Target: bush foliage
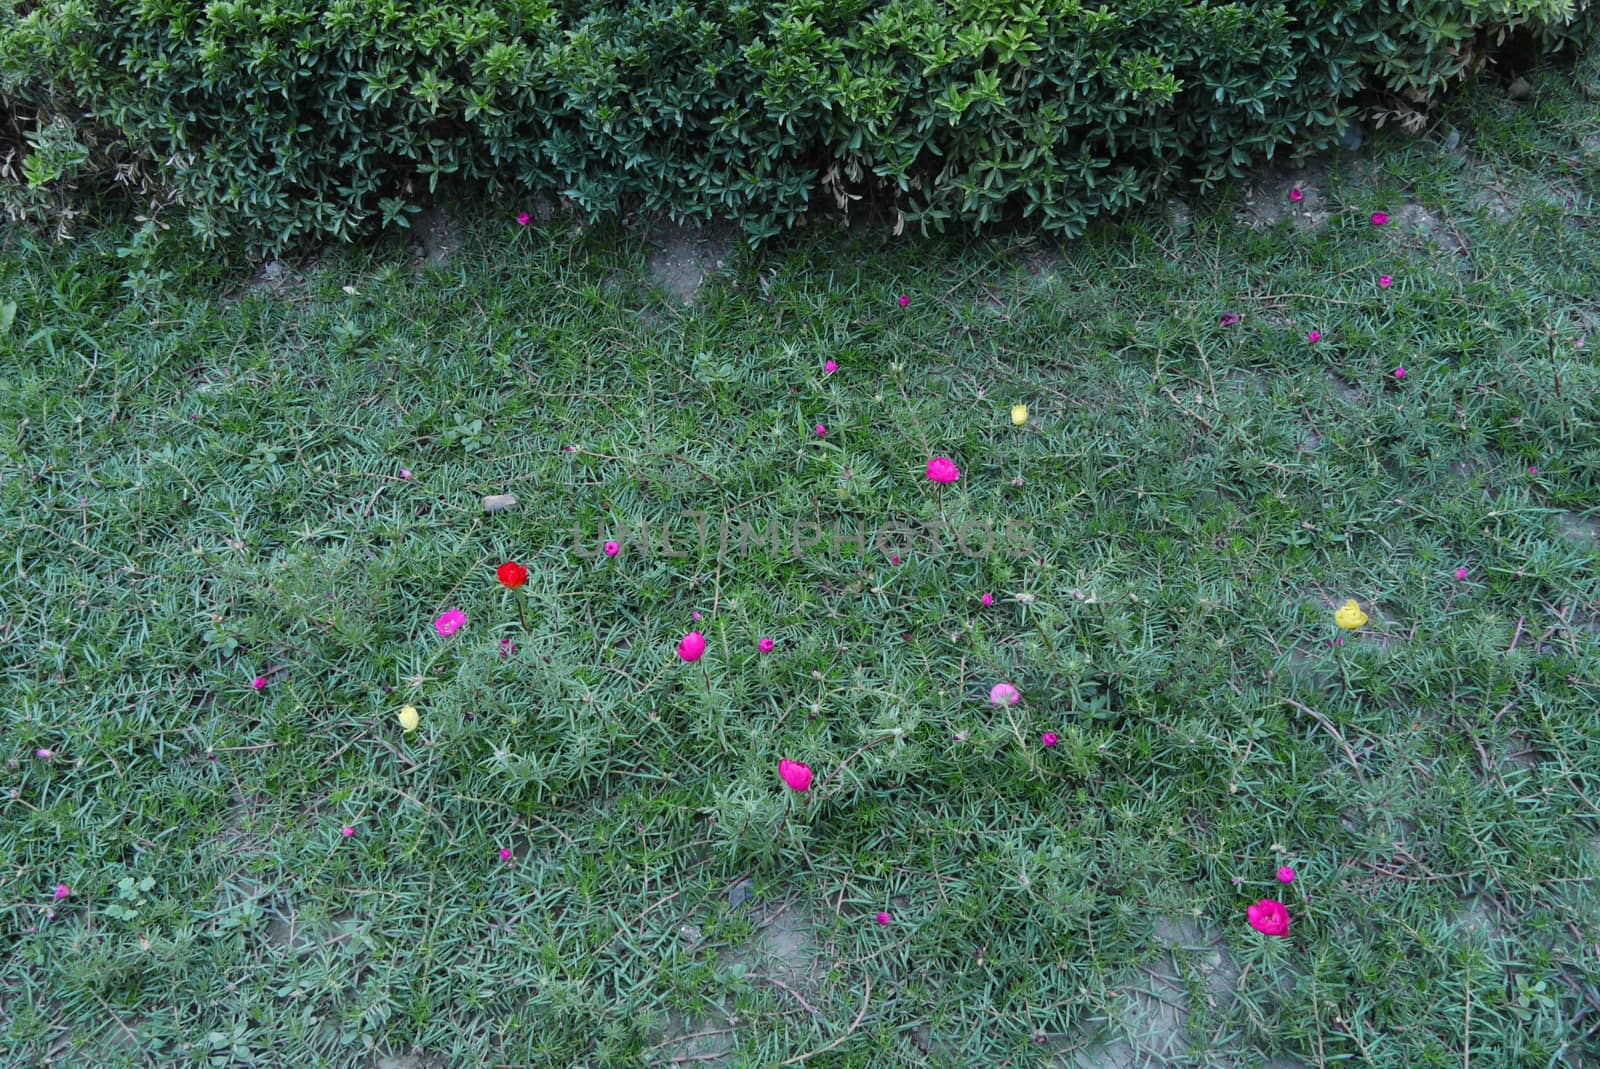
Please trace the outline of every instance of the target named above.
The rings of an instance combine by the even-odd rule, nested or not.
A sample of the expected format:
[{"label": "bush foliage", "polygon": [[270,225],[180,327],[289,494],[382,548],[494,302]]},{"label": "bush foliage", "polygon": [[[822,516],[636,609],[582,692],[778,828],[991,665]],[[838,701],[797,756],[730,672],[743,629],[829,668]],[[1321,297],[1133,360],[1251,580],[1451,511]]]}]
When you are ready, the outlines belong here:
[{"label": "bush foliage", "polygon": [[1135,0],[1096,7],[1042,0],[597,0],[476,0],[450,5],[402,0],[5,0],[0,7],[0,89],[12,131],[6,201],[14,216],[40,212],[54,201],[40,192],[141,160],[183,204],[196,233],[209,240],[236,234],[267,248],[398,224],[447,184],[521,202],[532,190],[558,194],[591,218],[623,210],[662,212],[678,219],[736,218],[754,243],[794,225],[810,206],[877,198],[924,230],[1024,217],[1065,235],[1182,183],[1205,189],[1285,147],[1308,153],[1328,147],[1348,120],[1356,92],[1376,88],[1422,102],[1482,65],[1486,49],[1514,30],[1545,52],[1586,36],[1595,19],[1589,0],[1297,0],[1216,4],[1179,0]]}]

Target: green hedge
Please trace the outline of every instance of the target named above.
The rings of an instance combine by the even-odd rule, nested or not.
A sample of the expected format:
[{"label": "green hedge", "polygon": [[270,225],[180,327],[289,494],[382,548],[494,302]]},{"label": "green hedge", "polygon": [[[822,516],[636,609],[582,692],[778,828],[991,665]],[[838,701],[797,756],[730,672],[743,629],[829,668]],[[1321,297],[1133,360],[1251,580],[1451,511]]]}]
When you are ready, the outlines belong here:
[{"label": "green hedge", "polygon": [[1065,235],[1180,184],[1207,188],[1285,147],[1316,152],[1337,138],[1357,90],[1379,88],[1423,101],[1471,71],[1506,28],[1549,51],[1587,35],[1596,20],[1588,0],[1504,2],[1297,0],[1224,4],[1142,0],[1092,8],[1060,0],[592,0],[466,0],[450,4],[379,0],[0,0],[0,93],[27,162],[3,196],[15,215],[45,208],[50,190],[117,163],[170,189],[203,239],[236,235],[270,249],[325,236],[349,238],[400,222],[446,183],[524,204],[535,190],[563,195],[592,218],[625,209],[739,221],[753,242],[792,226],[811,205],[877,197],[926,230],[1024,216]]}]

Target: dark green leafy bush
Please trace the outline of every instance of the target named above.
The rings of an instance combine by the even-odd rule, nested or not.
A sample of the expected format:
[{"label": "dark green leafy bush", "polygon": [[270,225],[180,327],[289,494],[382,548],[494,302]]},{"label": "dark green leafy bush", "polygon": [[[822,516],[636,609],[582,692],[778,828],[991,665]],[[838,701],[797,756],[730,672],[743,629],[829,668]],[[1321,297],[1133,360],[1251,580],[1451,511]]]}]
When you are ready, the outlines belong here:
[{"label": "dark green leafy bush", "polygon": [[1050,0],[706,0],[694,4],[664,0],[475,0],[449,5],[396,0],[4,0],[0,12],[0,92],[15,135],[6,202],[16,216],[43,209],[38,191],[97,163],[62,140],[64,118],[90,140],[155,165],[203,239],[238,235],[267,248],[325,236],[348,238],[403,221],[445,184],[521,201],[532,191],[556,192],[591,217],[626,209],[739,221],[753,242],[792,226],[815,200],[842,206],[871,195],[924,229],[1026,216],[1065,235],[1182,183],[1205,189],[1281,149],[1317,152],[1336,138],[1362,88],[1423,102],[1481,65],[1487,47],[1516,31],[1546,52],[1587,35],[1595,19],[1587,0],[1367,2],[1332,0],[1207,4],[1186,0],[1138,0],[1094,8]]}]

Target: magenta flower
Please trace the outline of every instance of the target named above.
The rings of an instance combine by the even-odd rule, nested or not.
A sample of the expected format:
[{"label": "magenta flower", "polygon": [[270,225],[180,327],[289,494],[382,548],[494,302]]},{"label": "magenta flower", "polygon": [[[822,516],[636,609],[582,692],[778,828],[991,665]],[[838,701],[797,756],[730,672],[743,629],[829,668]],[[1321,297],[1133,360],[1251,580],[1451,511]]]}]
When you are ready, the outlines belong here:
[{"label": "magenta flower", "polygon": [[1279,882],[1285,884],[1291,883],[1295,880],[1296,876],[1294,869],[1289,866],[1283,866],[1278,869],[1276,876]]},{"label": "magenta flower", "polygon": [[1250,925],[1262,934],[1270,936],[1287,936],[1290,920],[1285,906],[1280,902],[1269,899],[1262,899],[1256,904],[1248,907],[1247,915]]},{"label": "magenta flower", "polygon": [[54,898],[59,901],[65,899],[70,896],[71,892],[70,886],[64,883],[56,885],[54,892]]},{"label": "magenta flower", "polygon": [[519,225],[526,226],[530,223],[531,219],[530,213],[526,211],[522,211],[517,215],[516,219]]},{"label": "magenta flower", "polygon": [[1389,221],[1389,216],[1386,212],[1379,211],[1372,213],[1371,218],[1372,225],[1379,227],[1385,226]]},{"label": "magenta flower", "polygon": [[684,636],[677,647],[677,654],[684,662],[691,662],[698,661],[706,651],[706,641],[703,635],[697,631],[693,631]]},{"label": "magenta flower", "polygon": [[831,374],[837,370],[838,365],[833,359],[828,359],[824,365],[824,370],[825,374]]},{"label": "magenta flower", "polygon": [[500,656],[504,658],[514,654],[516,649],[516,643],[510,638],[503,638],[500,642]]},{"label": "magenta flower", "polygon": [[1314,344],[1319,343],[1322,337],[1320,331],[1313,330],[1308,333],[1307,338],[1309,343]]},{"label": "magenta flower", "polygon": [[464,613],[458,610],[446,610],[434,622],[434,626],[439,635],[447,637],[453,635],[466,621]]},{"label": "magenta flower", "polygon": [[400,472],[401,478],[406,481],[410,481],[413,477],[412,472],[406,468],[402,468]]},{"label": "magenta flower", "polygon": [[881,926],[887,926],[891,924],[892,920],[891,915],[887,912],[879,912],[876,916],[876,922]]},{"label": "magenta flower", "polygon": [[345,838],[353,837],[355,833],[353,826],[346,825],[341,828],[341,835]]},{"label": "magenta flower", "polygon": [[779,774],[784,783],[792,790],[802,793],[809,790],[812,782],[813,774],[811,769],[803,763],[785,759],[779,761]]},{"label": "magenta flower", "polygon": [[981,604],[985,607],[992,607],[994,600],[992,593],[986,592],[981,595],[980,600]]},{"label": "magenta flower", "polygon": [[938,483],[947,484],[956,482],[960,477],[960,471],[953,461],[947,457],[935,457],[928,461],[926,471],[927,478]]},{"label": "magenta flower", "polygon": [[1394,377],[1397,379],[1404,379],[1406,376],[1406,371],[1403,366],[1397,366],[1393,373]]},{"label": "magenta flower", "polygon": [[769,637],[764,637],[759,640],[758,645],[759,650],[763,653],[771,653],[775,648],[775,643],[773,639]]},{"label": "magenta flower", "polygon": [[902,294],[897,299],[898,306],[905,309],[909,304],[909,296]]},{"label": "magenta flower", "polygon": [[54,758],[55,754],[51,749],[45,748],[36,749],[35,757],[39,759],[48,761]]},{"label": "magenta flower", "polygon": [[1381,275],[1378,280],[1378,284],[1381,289],[1387,289],[1391,287],[1393,281],[1391,276],[1387,275]]},{"label": "magenta flower", "polygon": [[691,614],[694,621],[698,622],[702,620],[702,614],[697,610],[693,610]]},{"label": "magenta flower", "polygon": [[820,437],[826,434],[826,426],[818,422],[814,428],[815,434]]},{"label": "magenta flower", "polygon": [[512,850],[509,848],[501,847],[498,852],[500,860],[507,862],[512,860],[514,855]]},{"label": "magenta flower", "polygon": [[1234,313],[1225,313],[1221,315],[1219,322],[1222,327],[1230,327],[1238,324],[1242,319],[1241,315]]},{"label": "magenta flower", "polygon": [[1047,731],[1043,733],[1041,740],[1042,744],[1045,748],[1053,748],[1058,744],[1059,738],[1056,733]]},{"label": "magenta flower", "polygon": [[1467,580],[1468,575],[1468,570],[1466,567],[1462,566],[1455,571],[1455,578],[1458,582]]},{"label": "magenta flower", "polygon": [[1016,704],[1020,697],[1020,692],[1012,685],[1008,683],[997,683],[990,689],[989,700],[994,704],[1008,707]]},{"label": "magenta flower", "polygon": [[1294,203],[1300,203],[1304,198],[1304,192],[1297,187],[1290,190],[1288,196],[1290,201]]},{"label": "magenta flower", "polygon": [[899,555],[891,555],[891,564],[896,565],[901,564],[901,559]]},{"label": "magenta flower", "polygon": [[609,540],[603,544],[603,550],[605,554],[610,557],[615,557],[620,551],[620,546],[615,540]]},{"label": "magenta flower", "polygon": [[1536,476],[1539,470],[1536,465],[1530,465],[1528,468],[1528,474]]},{"label": "magenta flower", "polygon": [[252,687],[257,691],[264,689],[267,685],[267,681],[265,677],[261,676],[256,676],[252,682]]}]

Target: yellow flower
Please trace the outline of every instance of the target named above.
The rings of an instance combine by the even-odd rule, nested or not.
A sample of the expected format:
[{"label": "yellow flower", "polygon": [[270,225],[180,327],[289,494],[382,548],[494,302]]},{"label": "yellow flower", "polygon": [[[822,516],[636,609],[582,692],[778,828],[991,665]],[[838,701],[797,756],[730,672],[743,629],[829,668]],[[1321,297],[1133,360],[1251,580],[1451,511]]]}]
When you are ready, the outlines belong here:
[{"label": "yellow flower", "polygon": [[420,719],[418,711],[412,706],[406,705],[400,711],[398,718],[404,732],[409,733],[413,731],[418,727]]},{"label": "yellow flower", "polygon": [[1335,612],[1335,620],[1339,627],[1348,630],[1355,630],[1365,625],[1369,618],[1355,599],[1350,599]]},{"label": "yellow flower", "polygon": [[1022,426],[1027,422],[1028,416],[1028,410],[1025,405],[1019,404],[1012,407],[1011,412],[1011,422],[1016,426]]}]

